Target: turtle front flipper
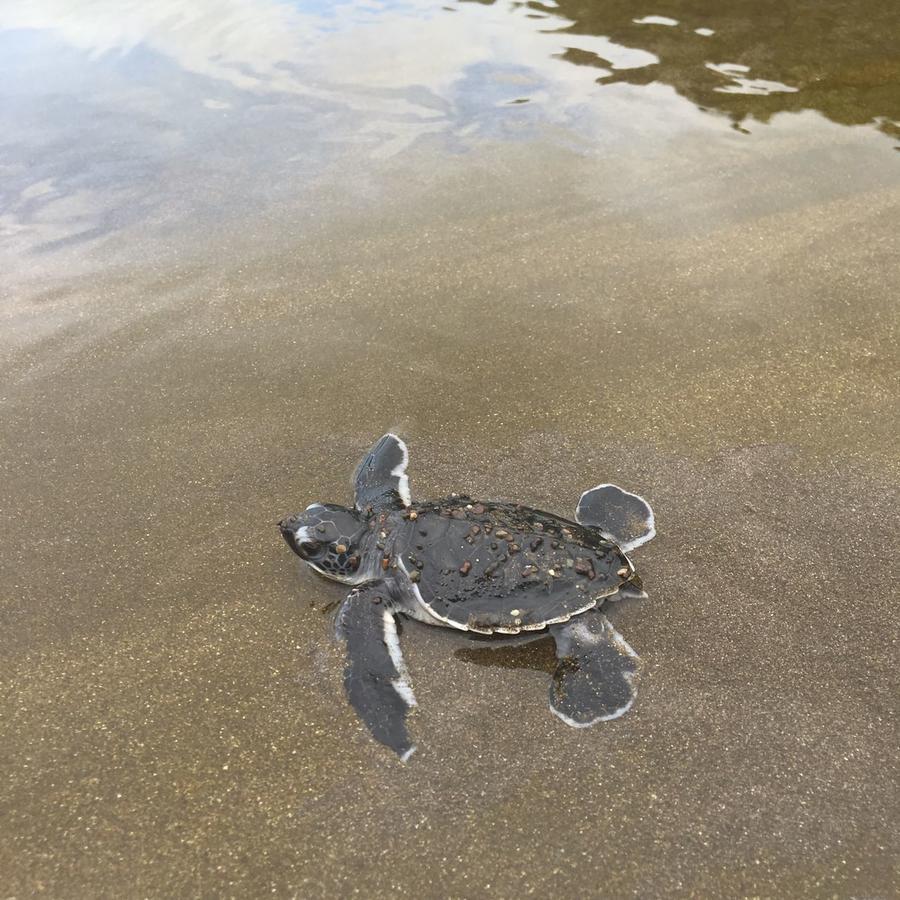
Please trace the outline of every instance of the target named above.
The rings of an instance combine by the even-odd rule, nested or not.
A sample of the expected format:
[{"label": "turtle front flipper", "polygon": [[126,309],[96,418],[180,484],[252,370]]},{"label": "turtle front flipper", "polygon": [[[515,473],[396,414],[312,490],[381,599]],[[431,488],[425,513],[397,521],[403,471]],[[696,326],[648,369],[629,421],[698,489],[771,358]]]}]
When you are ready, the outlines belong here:
[{"label": "turtle front flipper", "polygon": [[550,689],[550,704],[552,712],[569,725],[575,727],[588,727],[599,722],[617,718],[627,712],[634,702],[638,675],[639,657],[603,614],[589,612],[565,623],[551,626],[550,630],[556,642],[558,662]]},{"label": "turtle front flipper", "polygon": [[597,528],[606,537],[616,542],[623,551],[628,552],[652,539],[656,535],[654,515],[650,505],[643,498],[611,484],[601,484],[583,493],[576,509],[576,521],[585,526]]},{"label": "turtle front flipper", "polygon": [[394,434],[388,433],[381,437],[370,450],[360,464],[354,476],[355,490],[355,505],[361,511],[386,507],[405,507],[410,505],[411,499],[406,471],[409,457],[407,448],[404,442]]},{"label": "turtle front flipper", "polygon": [[337,619],[337,635],[346,642],[347,656],[344,682],[348,699],[374,737],[394,751],[406,762],[415,749],[406,727],[406,714],[416,703],[400,649],[391,597],[385,582],[379,580],[352,590],[341,607]]}]

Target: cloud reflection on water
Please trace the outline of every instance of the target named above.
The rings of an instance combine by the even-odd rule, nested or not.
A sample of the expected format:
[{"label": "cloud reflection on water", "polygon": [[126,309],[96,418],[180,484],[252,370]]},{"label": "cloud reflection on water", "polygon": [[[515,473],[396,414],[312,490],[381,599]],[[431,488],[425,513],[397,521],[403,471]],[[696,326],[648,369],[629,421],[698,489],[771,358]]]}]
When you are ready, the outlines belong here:
[{"label": "cloud reflection on water", "polygon": [[[569,45],[605,56],[614,68],[632,68],[655,62],[655,56],[638,48],[619,47],[601,35],[561,39],[541,21],[514,7],[460,7],[458,14],[422,0],[381,5],[368,2],[340,3],[327,13],[303,11],[300,7],[271,0],[197,0],[189,4],[176,0],[149,4],[55,0],[36,0],[28,4],[0,9],[0,31],[35,30],[51,35],[97,61],[110,54],[123,57],[139,46],[166,57],[184,70],[244,91],[294,94],[365,110],[434,117],[441,113],[406,94],[423,90],[448,100],[473,66],[489,64],[500,70],[512,67],[541,71],[557,102],[583,102],[594,82],[560,64],[558,57]],[[554,29],[566,26],[566,20],[556,20]]]},{"label": "cloud reflection on water", "polygon": [[[450,153],[465,150],[483,139],[518,139],[554,128],[586,151],[621,145],[638,154],[651,136],[666,138],[693,127],[712,110],[736,124],[767,120],[777,112],[813,108],[846,125],[872,123],[892,134],[898,117],[898,64],[883,40],[893,14],[887,5],[869,4],[870,17],[832,37],[821,29],[822,4],[795,6],[795,19],[809,20],[808,32],[741,0],[713,7],[698,0],[664,0],[638,12],[630,0],[583,2],[399,2],[291,3],[272,0],[161,0],[152,4],[108,0],[34,0],[0,6],[0,159],[7,181],[0,213],[0,237],[22,250],[87,239],[133,221],[268,205],[275,184],[301,191],[324,172],[397,157],[422,138],[438,137]],[[863,18],[864,7],[824,1],[824,8],[847,9]]]}]

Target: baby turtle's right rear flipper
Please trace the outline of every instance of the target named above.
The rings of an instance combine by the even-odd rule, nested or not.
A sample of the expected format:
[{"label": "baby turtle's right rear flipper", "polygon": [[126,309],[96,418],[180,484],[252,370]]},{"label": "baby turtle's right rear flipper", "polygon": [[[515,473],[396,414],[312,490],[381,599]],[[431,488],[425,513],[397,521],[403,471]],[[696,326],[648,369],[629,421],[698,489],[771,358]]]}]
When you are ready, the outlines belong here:
[{"label": "baby turtle's right rear flipper", "polygon": [[550,630],[556,642],[558,662],[550,689],[550,709],[569,726],[582,728],[619,717],[629,710],[635,699],[639,657],[601,612],[589,611],[564,623],[550,626]]},{"label": "baby turtle's right rear flipper", "polygon": [[613,540],[626,553],[651,540],[656,533],[654,515],[650,505],[641,497],[611,484],[601,484],[583,493],[576,508],[576,520],[583,525],[596,528],[607,538]]}]

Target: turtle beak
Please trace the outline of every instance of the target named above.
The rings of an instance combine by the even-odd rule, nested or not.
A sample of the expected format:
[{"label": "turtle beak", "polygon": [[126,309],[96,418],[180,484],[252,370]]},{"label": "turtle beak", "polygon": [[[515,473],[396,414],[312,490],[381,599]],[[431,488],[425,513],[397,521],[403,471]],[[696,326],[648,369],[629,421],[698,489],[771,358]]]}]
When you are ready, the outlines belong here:
[{"label": "turtle beak", "polygon": [[292,516],[284,519],[277,523],[283,537],[290,547],[296,552],[296,537],[298,516]]}]

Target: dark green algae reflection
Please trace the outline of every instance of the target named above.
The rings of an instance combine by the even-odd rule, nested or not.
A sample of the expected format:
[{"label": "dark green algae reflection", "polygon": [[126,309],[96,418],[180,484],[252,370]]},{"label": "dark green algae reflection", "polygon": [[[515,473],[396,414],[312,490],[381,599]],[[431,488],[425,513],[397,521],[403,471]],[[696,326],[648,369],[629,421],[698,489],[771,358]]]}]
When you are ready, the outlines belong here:
[{"label": "dark green algae reflection", "polygon": [[[892,0],[789,0],[658,0],[643,7],[628,0],[603,0],[599,2],[553,1],[523,4],[536,15],[545,15],[560,37],[573,39],[561,57],[577,65],[601,69],[597,83],[667,84],[702,109],[724,114],[738,127],[747,120],[766,122],[776,113],[815,110],[843,126],[873,124],[890,136],[900,137],[900,5]],[[658,60],[638,67],[621,68],[598,52],[580,45],[579,38],[603,35],[618,46],[651,52]],[[568,24],[554,25],[562,17]]]}]

